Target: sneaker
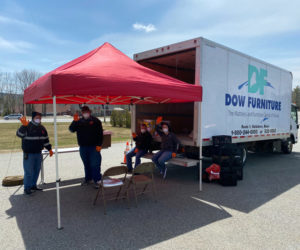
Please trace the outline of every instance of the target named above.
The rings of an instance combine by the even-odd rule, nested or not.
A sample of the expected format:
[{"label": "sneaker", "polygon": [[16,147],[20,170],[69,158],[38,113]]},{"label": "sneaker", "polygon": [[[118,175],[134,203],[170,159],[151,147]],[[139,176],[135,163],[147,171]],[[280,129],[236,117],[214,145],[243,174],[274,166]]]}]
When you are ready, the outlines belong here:
[{"label": "sneaker", "polygon": [[128,172],[126,173],[132,173],[133,170],[132,169],[128,169]]},{"label": "sneaker", "polygon": [[35,186],[31,188],[31,191],[43,191],[43,189],[41,188],[37,188],[39,187]]},{"label": "sneaker", "polygon": [[81,183],[81,186],[86,186],[93,183],[92,180],[88,180],[88,181],[84,179]]},{"label": "sneaker", "polygon": [[163,175],[163,179],[166,179],[167,171],[167,167],[165,167],[164,174]]},{"label": "sneaker", "polygon": [[33,192],[29,189],[24,189],[24,194],[27,195],[31,195]]}]

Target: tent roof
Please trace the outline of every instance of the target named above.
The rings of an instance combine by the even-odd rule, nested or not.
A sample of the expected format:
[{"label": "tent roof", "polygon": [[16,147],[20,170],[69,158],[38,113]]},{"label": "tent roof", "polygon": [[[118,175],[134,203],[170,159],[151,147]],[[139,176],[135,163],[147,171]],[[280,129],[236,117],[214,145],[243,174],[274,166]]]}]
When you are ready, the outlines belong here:
[{"label": "tent roof", "polygon": [[202,101],[202,87],[186,83],[145,67],[139,64],[108,43],[104,43],[103,45],[78,58],[71,61],[44,75],[29,86],[24,92],[24,103],[52,103],[52,97],[56,95],[57,103],[66,104],[76,104],[80,103],[95,104],[138,104],[161,103]]}]

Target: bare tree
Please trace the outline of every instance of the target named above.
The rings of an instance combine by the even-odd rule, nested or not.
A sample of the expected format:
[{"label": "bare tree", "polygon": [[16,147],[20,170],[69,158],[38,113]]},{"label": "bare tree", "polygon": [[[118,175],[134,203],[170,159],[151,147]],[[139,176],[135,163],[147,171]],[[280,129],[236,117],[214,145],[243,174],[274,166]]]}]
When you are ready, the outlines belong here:
[{"label": "bare tree", "polygon": [[0,112],[2,116],[4,112],[4,90],[5,86],[4,81],[4,73],[2,72],[0,72]]},{"label": "bare tree", "polygon": [[7,72],[1,74],[1,81],[2,97],[3,97],[1,101],[2,101],[2,114],[5,114],[3,115],[16,111],[17,90],[17,88],[16,83],[15,83],[11,73]]},{"label": "bare tree", "polygon": [[[23,95],[24,93],[24,91],[29,85],[42,76],[42,74],[41,73],[34,70],[29,70],[25,69],[23,70],[15,73],[15,77],[17,84],[19,93]],[[33,110],[35,105],[31,104],[30,105],[26,105],[26,113],[31,113]],[[46,112],[46,104],[43,104],[43,112]],[[24,108],[20,109],[24,111]],[[22,108],[23,106],[23,104],[22,103]]]}]

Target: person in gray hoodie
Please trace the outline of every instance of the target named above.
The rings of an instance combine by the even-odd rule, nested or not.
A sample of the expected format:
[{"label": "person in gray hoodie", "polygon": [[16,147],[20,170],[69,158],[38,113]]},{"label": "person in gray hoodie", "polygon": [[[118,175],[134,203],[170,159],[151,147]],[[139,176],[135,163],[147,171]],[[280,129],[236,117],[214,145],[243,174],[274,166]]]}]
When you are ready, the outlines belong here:
[{"label": "person in gray hoodie", "polygon": [[162,117],[158,117],[156,121],[156,131],[159,135],[161,138],[161,150],[155,154],[152,158],[152,160],[158,168],[163,176],[164,180],[166,178],[167,170],[165,163],[166,162],[172,158],[176,158],[176,153],[179,147],[180,143],[175,134],[170,131],[170,128],[168,123],[166,123],[162,122]]}]

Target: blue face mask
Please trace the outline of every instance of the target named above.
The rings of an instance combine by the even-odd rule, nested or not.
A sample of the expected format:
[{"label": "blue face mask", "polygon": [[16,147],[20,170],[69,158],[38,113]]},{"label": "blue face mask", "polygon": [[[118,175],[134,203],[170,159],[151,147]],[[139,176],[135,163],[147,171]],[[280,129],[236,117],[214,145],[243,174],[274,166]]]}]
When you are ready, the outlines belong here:
[{"label": "blue face mask", "polygon": [[88,113],[83,113],[82,115],[84,119],[88,119],[90,116],[90,114]]},{"label": "blue face mask", "polygon": [[163,131],[166,135],[169,131],[168,128],[163,128]]},{"label": "blue face mask", "polygon": [[41,123],[41,119],[34,119],[34,121],[35,123],[40,124]]}]

